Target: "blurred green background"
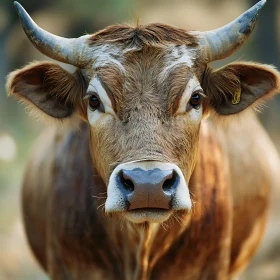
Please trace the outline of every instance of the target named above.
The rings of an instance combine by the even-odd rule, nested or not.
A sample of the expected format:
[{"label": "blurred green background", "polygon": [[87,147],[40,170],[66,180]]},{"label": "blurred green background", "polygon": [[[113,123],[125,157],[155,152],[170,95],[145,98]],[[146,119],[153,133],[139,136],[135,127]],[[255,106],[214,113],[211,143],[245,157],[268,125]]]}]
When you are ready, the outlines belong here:
[{"label": "blurred green background", "polygon": [[[28,40],[22,30],[13,5],[13,1],[7,0],[0,0],[0,7],[0,280],[48,279],[41,270],[32,256],[26,243],[21,223],[20,202],[20,184],[27,158],[33,142],[45,126],[30,118],[23,107],[11,98],[7,98],[5,91],[5,82],[6,76],[10,71],[23,66],[30,61],[48,59],[37,51]],[[138,19],[141,24],[156,22],[161,22],[192,30],[207,30],[216,28],[226,24],[258,1],[254,0],[147,0],[82,0],[78,1],[70,0],[20,0],[20,2],[40,26],[55,34],[66,37],[78,37],[86,33],[92,33],[110,24],[126,22],[135,25]],[[280,28],[280,0],[269,0],[262,12],[254,33],[246,45],[233,56],[213,64],[215,68],[235,60],[252,60],[275,65],[280,69],[280,50],[279,46]],[[273,190],[271,211],[265,238],[257,254],[240,279],[280,279],[280,208],[277,203],[280,198],[280,189]],[[273,101],[269,101],[266,107],[260,115],[261,120],[279,150],[280,146],[280,99],[278,95]]]}]

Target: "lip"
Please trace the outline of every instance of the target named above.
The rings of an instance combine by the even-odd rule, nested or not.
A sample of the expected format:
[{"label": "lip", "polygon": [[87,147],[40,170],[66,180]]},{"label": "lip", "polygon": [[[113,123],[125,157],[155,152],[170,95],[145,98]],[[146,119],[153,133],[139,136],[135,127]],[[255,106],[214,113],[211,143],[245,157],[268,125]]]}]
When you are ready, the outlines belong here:
[{"label": "lip", "polygon": [[123,217],[125,218],[129,221],[135,223],[143,223],[147,222],[152,223],[161,223],[169,219],[172,214],[171,210],[162,209],[158,208],[139,208],[141,209],[136,209],[127,211],[123,213]]}]

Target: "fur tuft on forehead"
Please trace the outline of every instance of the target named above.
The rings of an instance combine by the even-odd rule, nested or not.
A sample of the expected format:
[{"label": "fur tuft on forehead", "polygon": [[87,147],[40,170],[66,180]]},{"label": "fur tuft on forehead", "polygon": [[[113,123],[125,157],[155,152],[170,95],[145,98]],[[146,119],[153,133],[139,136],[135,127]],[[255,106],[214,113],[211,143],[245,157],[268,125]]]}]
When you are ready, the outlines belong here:
[{"label": "fur tuft on forehead", "polygon": [[139,25],[135,27],[130,26],[125,24],[119,25],[115,25],[109,26],[102,30],[92,35],[92,36],[89,40],[90,44],[103,43],[110,43],[117,42],[122,43],[130,47],[141,47],[145,45],[150,46],[162,44],[166,44],[170,43],[184,45],[194,47],[198,45],[198,40],[195,36],[190,34],[186,31],[182,29],[173,27],[168,25],[157,23],[146,25]]}]

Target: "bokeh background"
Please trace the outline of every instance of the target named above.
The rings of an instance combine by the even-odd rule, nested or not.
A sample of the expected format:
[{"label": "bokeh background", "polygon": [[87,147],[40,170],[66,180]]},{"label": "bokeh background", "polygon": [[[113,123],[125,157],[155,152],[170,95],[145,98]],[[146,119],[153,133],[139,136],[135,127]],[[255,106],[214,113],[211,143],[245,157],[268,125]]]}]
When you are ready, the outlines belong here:
[{"label": "bokeh background", "polygon": [[[7,98],[5,90],[5,83],[6,75],[11,71],[22,66],[31,61],[47,59],[34,48],[23,32],[13,6],[13,1],[7,0],[0,0],[0,7],[0,280],[48,279],[39,267],[30,252],[26,242],[22,227],[20,205],[20,184],[27,158],[33,142],[44,128],[43,124],[29,118],[23,107],[11,98]],[[64,37],[77,37],[86,33],[92,33],[110,24],[125,22],[135,24],[139,18],[141,24],[156,22],[161,22],[192,30],[207,30],[219,27],[229,22],[258,1],[256,0],[112,0],[20,0],[20,2],[40,26],[51,32]],[[268,0],[267,4],[263,10],[253,35],[245,46],[231,57],[213,64],[218,67],[235,60],[252,60],[275,65],[280,69],[280,0]],[[271,212],[265,237],[255,257],[240,279],[280,279],[280,205],[280,181],[279,188],[273,190]],[[272,138],[279,152],[280,148],[280,97],[278,96],[268,103],[259,117],[263,124]]]}]

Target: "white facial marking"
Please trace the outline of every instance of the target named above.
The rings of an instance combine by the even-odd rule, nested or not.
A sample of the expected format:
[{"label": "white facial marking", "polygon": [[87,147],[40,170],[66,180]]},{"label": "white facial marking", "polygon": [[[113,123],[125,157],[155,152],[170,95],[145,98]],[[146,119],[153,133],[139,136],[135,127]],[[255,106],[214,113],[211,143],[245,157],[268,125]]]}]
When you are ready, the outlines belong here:
[{"label": "white facial marking", "polygon": [[119,47],[115,45],[111,44],[104,44],[99,46],[94,49],[91,55],[92,56],[96,58],[93,64],[93,68],[100,67],[113,63],[117,65],[119,69],[122,73],[125,73],[125,70],[121,62],[121,61],[123,50]]},{"label": "white facial marking", "polygon": [[[116,115],[115,114],[111,101],[107,94],[105,90],[102,86],[98,78],[94,77],[90,82],[87,92],[90,94],[91,93],[96,93],[98,96],[104,107],[105,115],[106,114]],[[88,105],[87,113],[88,111],[88,119],[91,125],[94,125],[101,117],[104,113],[104,112],[100,112],[99,110],[92,111]]]},{"label": "white facial marking", "polygon": [[[183,114],[187,112],[188,104],[189,101],[194,91],[201,90],[202,92],[202,89],[198,81],[195,77],[194,77],[190,79],[184,92],[180,100],[179,106],[176,112],[176,114]],[[202,110],[201,105],[198,109],[192,108],[190,109],[188,113],[192,120],[198,122],[201,120],[202,116]],[[202,95],[201,98],[203,98]]]},{"label": "white facial marking", "polygon": [[186,106],[188,103],[195,89],[196,90],[201,89],[201,88],[197,80],[194,77],[190,79],[183,94],[182,95],[180,101],[179,106],[176,113],[185,113],[186,111]]},{"label": "white facial marking", "polygon": [[[163,163],[155,161],[134,161],[118,165],[113,171],[110,177],[107,192],[108,196],[105,205],[105,209],[107,213],[118,212],[124,211],[124,217],[130,221],[136,223],[141,223],[147,221],[154,223],[160,223],[168,219],[171,215],[173,210],[186,210],[191,209],[192,204],[191,201],[187,183],[186,182],[183,173],[177,165],[170,163]],[[136,168],[140,168],[144,170],[152,170],[156,168],[163,170],[168,170],[172,169],[178,173],[180,180],[172,199],[172,209],[168,210],[163,210],[161,211],[153,208],[149,209],[141,209],[127,211],[126,206],[126,199],[124,195],[118,186],[118,182],[117,177],[119,173],[122,169],[131,170]]]},{"label": "white facial marking", "polygon": [[193,65],[196,53],[194,49],[193,51],[192,49],[185,46],[181,46],[175,47],[177,46],[172,46],[172,51],[171,53],[169,58],[168,56],[169,63],[167,63],[167,67],[163,70],[162,76],[164,77],[172,68],[178,64],[185,63],[186,65],[187,66],[191,68]]},{"label": "white facial marking", "polygon": [[193,52],[190,50],[189,51],[185,51],[183,55],[175,62],[174,63],[173,65],[170,65],[171,67],[175,65],[176,64],[182,63],[186,63],[188,67],[192,67],[193,66],[193,62],[194,56],[195,53],[191,53]]}]

